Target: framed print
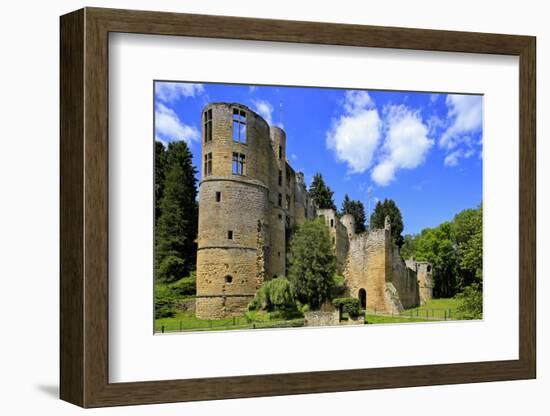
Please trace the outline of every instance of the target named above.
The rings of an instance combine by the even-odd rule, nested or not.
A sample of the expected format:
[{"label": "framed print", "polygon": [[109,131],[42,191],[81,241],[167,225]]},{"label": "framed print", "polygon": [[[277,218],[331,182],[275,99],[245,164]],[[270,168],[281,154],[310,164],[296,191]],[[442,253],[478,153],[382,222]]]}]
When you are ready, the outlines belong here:
[{"label": "framed print", "polygon": [[524,379],[536,377],[535,288],[535,199],[535,37],[89,8],[61,16],[61,398],[83,407],[91,407]]}]

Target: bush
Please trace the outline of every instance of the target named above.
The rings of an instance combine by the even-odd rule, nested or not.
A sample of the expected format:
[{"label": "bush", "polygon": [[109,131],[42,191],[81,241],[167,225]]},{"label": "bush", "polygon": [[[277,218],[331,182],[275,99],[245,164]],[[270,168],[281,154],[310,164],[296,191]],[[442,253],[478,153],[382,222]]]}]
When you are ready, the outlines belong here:
[{"label": "bush", "polygon": [[333,299],[332,303],[335,307],[340,309],[343,313],[347,313],[349,316],[354,317],[360,316],[363,312],[360,305],[359,299],[348,297],[339,298]]},{"label": "bush", "polygon": [[339,275],[335,274],[333,278],[334,282],[334,284],[331,292],[332,298],[336,298],[342,296],[345,292],[346,287],[345,283],[345,279],[344,276]]},{"label": "bush", "polygon": [[168,317],[172,317],[176,314],[175,307],[175,303],[176,299],[174,295],[172,290],[166,285],[161,284],[157,284],[155,287],[155,319]]},{"label": "bush", "polygon": [[196,294],[196,272],[192,271],[189,276],[179,280],[169,285],[169,286],[174,294],[180,297],[185,296],[192,296]]},{"label": "bush", "polygon": [[483,300],[482,285],[475,283],[463,289],[465,290],[454,297],[460,301],[457,311],[459,319],[471,320],[472,319],[482,319],[483,311]]},{"label": "bush", "polygon": [[257,292],[255,297],[248,306],[249,310],[260,310],[275,311],[273,310],[283,311],[296,310],[297,308],[292,286],[288,280],[282,276],[263,283],[259,290]]},{"label": "bush", "polygon": [[184,277],[187,273],[188,269],[184,260],[176,256],[171,255],[164,258],[159,265],[157,279],[159,282],[163,282],[168,283],[174,282]]}]

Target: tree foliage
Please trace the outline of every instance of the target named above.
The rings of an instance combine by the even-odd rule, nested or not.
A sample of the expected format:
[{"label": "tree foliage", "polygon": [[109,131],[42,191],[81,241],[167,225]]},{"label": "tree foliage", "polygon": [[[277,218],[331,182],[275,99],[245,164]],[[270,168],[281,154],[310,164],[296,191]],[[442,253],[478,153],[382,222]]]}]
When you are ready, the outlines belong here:
[{"label": "tree foliage", "polygon": [[392,240],[398,247],[402,246],[404,242],[402,234],[404,228],[402,216],[401,212],[394,201],[391,199],[386,199],[382,202],[378,201],[370,218],[369,227],[372,229],[377,229],[384,228],[386,216],[389,216],[391,223],[391,228]]},{"label": "tree foliage", "polygon": [[164,144],[158,141],[155,141],[155,181],[154,185],[155,205],[155,225],[156,225],[160,216],[161,209],[161,205],[162,197],[164,192],[165,178],[166,150]]},{"label": "tree foliage", "polygon": [[433,274],[434,278],[434,297],[449,297],[462,292],[467,288],[480,289],[482,282],[482,261],[483,257],[482,236],[482,205],[475,209],[466,209],[455,215],[452,221],[445,222],[434,228],[425,228],[420,234],[413,236],[405,236],[401,254],[405,258],[414,258],[419,261],[428,261],[432,263],[434,268]]},{"label": "tree foliage", "polygon": [[156,279],[162,282],[172,282],[186,276],[195,268],[196,260],[196,241],[198,219],[196,179],[195,180],[196,169],[192,163],[192,155],[185,141],[170,142],[166,152],[164,172],[165,172],[164,189],[160,204],[160,215],[158,219],[155,235],[156,245],[155,255]]},{"label": "tree foliage", "polygon": [[306,222],[300,226],[295,234],[291,243],[291,263],[289,271],[289,280],[294,286],[296,297],[300,302],[309,304],[312,309],[318,309],[326,300],[330,299],[332,289],[334,285],[334,275],[336,271],[336,258],[333,251],[329,230],[322,218],[317,219]]},{"label": "tree foliage", "polygon": [[364,206],[362,202],[357,200],[351,200],[347,194],[345,194],[342,206],[341,215],[350,214],[354,217],[355,223],[355,233],[361,233],[366,230],[365,223],[366,219]]},{"label": "tree foliage", "polygon": [[258,310],[260,309],[270,311],[288,311],[297,309],[294,292],[293,288],[289,280],[283,277],[279,277],[274,279],[264,282],[248,306],[249,310]]},{"label": "tree foliage", "polygon": [[324,181],[321,173],[315,174],[311,185],[309,191],[310,195],[317,206],[321,209],[326,209],[330,208],[336,211],[336,206],[333,199],[333,192]]}]

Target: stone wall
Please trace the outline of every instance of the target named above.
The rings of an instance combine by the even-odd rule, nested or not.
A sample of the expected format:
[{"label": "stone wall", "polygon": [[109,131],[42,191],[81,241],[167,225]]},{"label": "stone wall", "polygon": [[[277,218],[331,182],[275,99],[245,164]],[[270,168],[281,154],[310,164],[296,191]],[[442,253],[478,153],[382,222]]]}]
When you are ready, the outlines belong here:
[{"label": "stone wall", "polygon": [[409,268],[403,260],[400,255],[398,247],[392,244],[391,246],[392,254],[392,281],[393,285],[396,289],[403,308],[407,309],[418,306],[420,304],[419,291],[419,287],[417,279],[417,273]]},{"label": "stone wall", "polygon": [[339,311],[335,309],[334,311],[310,311],[304,313],[304,326],[334,326],[339,325]]},{"label": "stone wall", "polygon": [[329,229],[330,234],[337,261],[337,273],[343,273],[345,269],[347,256],[349,249],[349,241],[348,232],[346,228],[339,219],[334,210],[330,209],[317,209],[317,216],[324,218],[326,224]]}]

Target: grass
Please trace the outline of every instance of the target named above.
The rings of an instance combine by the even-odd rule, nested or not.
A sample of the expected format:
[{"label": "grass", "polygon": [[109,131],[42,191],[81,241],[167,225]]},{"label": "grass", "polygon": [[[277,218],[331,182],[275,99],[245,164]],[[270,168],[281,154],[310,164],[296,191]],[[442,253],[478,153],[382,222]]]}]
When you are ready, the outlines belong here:
[{"label": "grass", "polygon": [[185,331],[199,331],[243,329],[268,328],[273,328],[294,327],[303,326],[303,318],[283,319],[277,316],[272,316],[267,312],[248,312],[244,315],[232,318],[228,318],[216,320],[205,320],[197,318],[193,312],[186,311],[177,313],[174,317],[156,319],[155,324],[155,332],[161,332],[164,325],[164,332]]},{"label": "grass", "polygon": [[439,299],[434,299],[421,306],[403,311],[402,315],[423,318],[432,318],[452,320],[456,318],[459,301],[453,298],[441,298]]},{"label": "grass", "polygon": [[371,315],[365,315],[365,321],[369,324],[389,324],[400,323],[423,322],[427,322],[432,321],[422,318],[418,318],[414,317],[412,318],[400,316]]}]

